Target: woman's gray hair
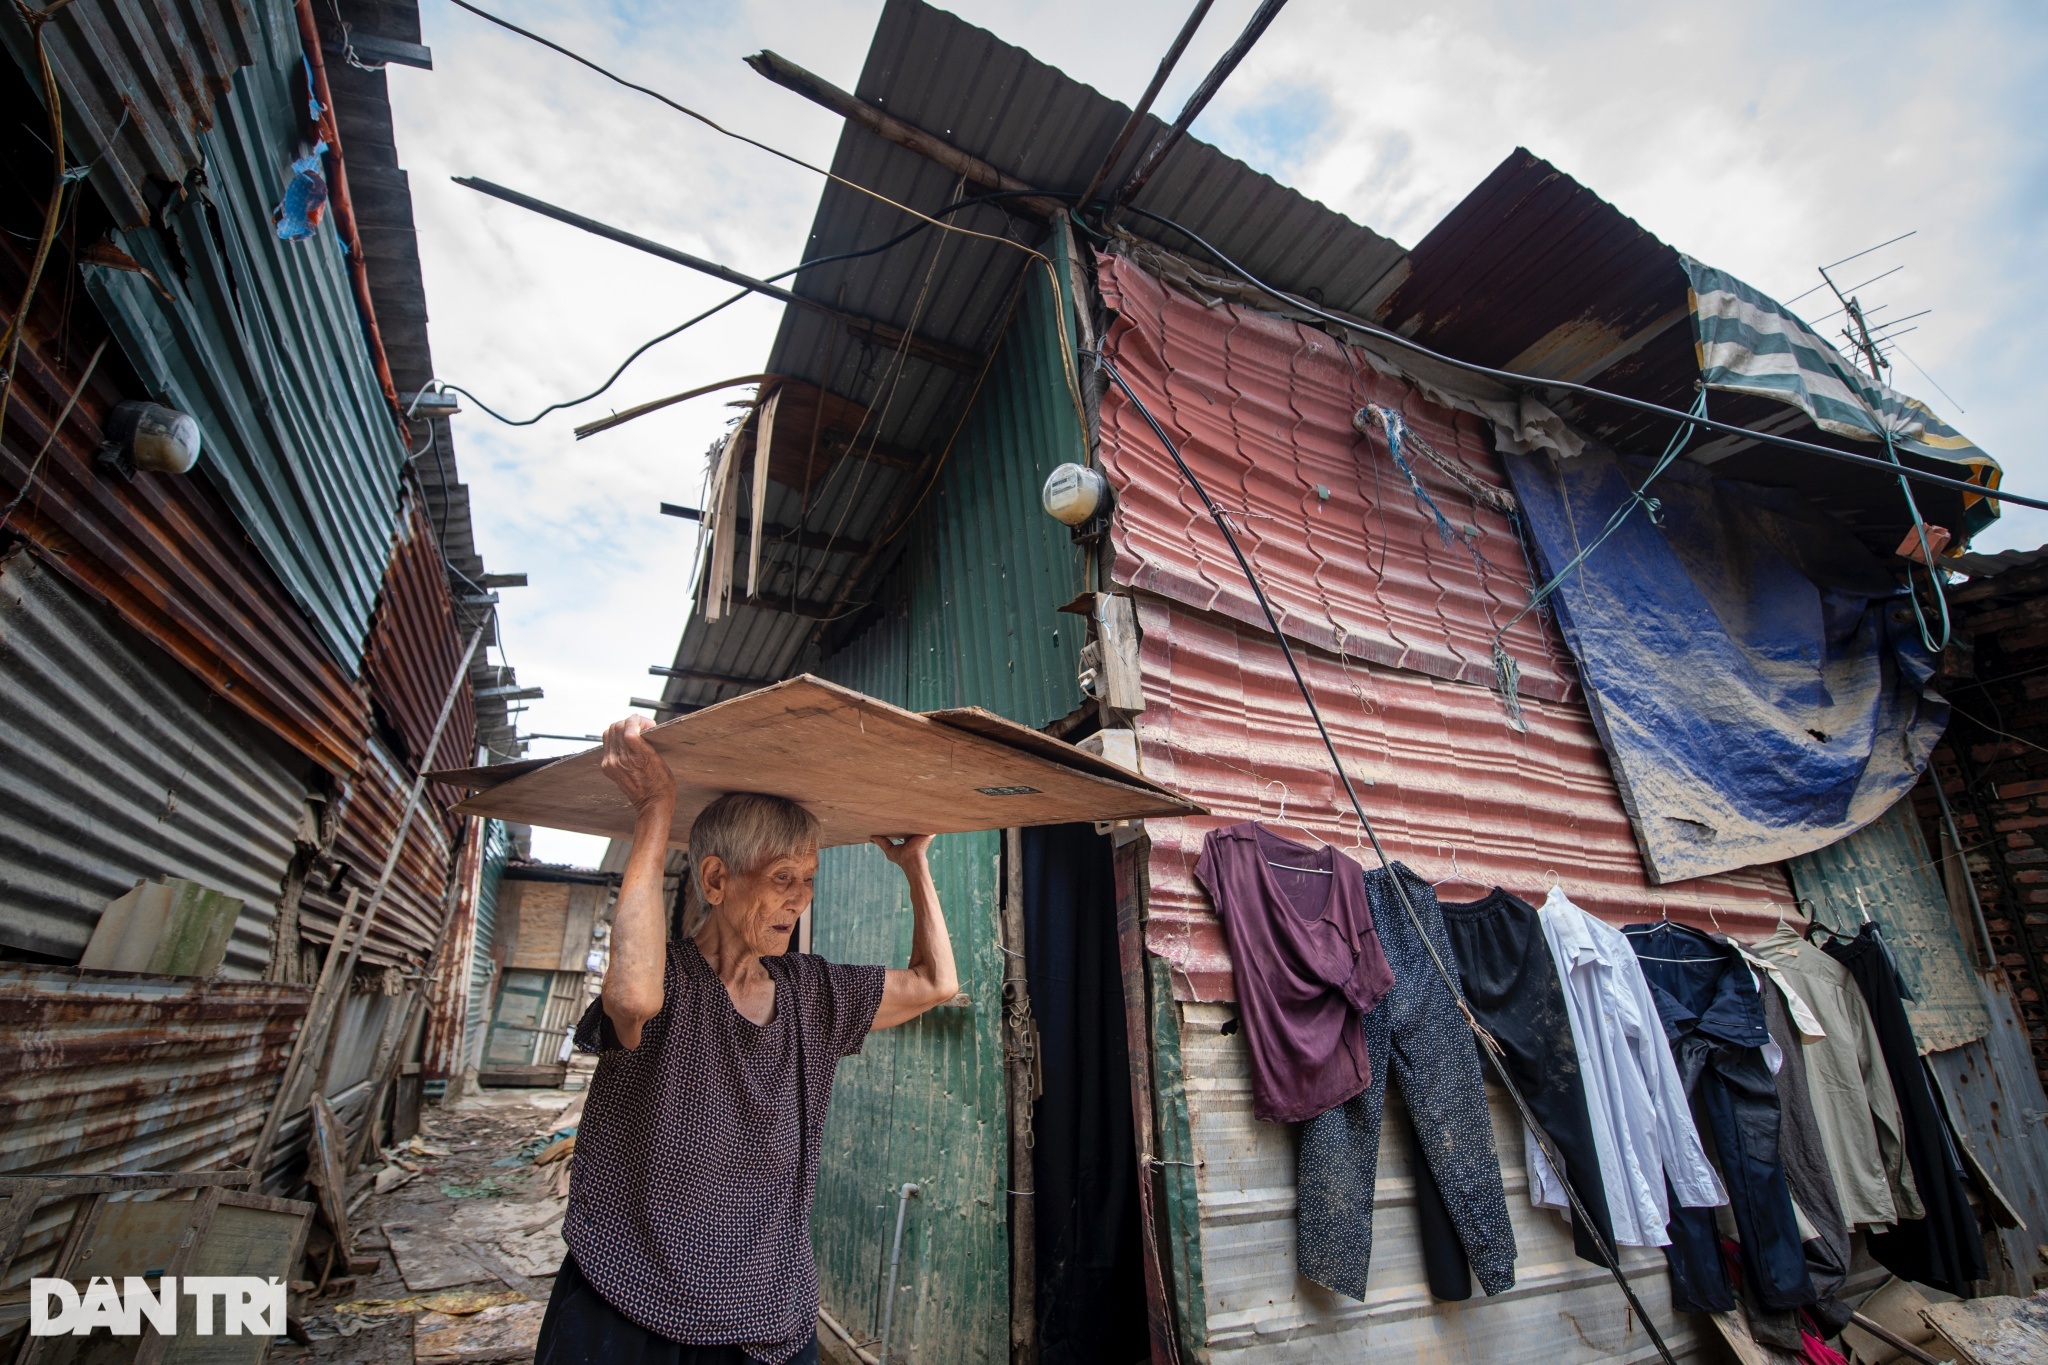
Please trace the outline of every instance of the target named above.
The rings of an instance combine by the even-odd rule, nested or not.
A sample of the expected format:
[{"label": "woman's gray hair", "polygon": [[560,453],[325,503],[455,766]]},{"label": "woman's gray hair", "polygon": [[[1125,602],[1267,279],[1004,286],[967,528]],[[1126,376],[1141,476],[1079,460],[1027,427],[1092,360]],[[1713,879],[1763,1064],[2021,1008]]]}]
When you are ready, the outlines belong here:
[{"label": "woman's gray hair", "polygon": [[689,851],[692,862],[682,932],[692,937],[703,925],[713,908],[702,898],[699,869],[705,857],[717,856],[731,871],[750,875],[778,857],[804,855],[818,850],[822,830],[818,818],[800,803],[765,793],[735,792],[718,797],[698,814],[689,833]]}]

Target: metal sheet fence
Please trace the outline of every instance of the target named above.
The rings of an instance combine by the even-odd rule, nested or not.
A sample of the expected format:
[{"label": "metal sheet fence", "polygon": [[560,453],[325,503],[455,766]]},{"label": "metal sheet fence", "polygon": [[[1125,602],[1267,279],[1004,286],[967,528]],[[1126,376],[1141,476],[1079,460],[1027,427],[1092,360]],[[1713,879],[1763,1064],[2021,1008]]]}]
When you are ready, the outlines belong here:
[{"label": "metal sheet fence", "polygon": [[189,878],[245,901],[222,970],[230,978],[261,979],[269,965],[276,905],[306,812],[306,763],[277,737],[259,728],[22,548],[0,560],[0,768],[8,775],[0,785],[0,943],[73,960],[84,951],[104,904],[142,880],[168,874]]},{"label": "metal sheet fence", "polygon": [[[214,1170],[247,1160],[311,997],[307,987],[0,965],[0,1113],[6,1114],[6,1141],[0,1144],[0,1172]],[[44,1205],[7,1277],[10,1285],[42,1273],[71,1213],[62,1201]]]}]

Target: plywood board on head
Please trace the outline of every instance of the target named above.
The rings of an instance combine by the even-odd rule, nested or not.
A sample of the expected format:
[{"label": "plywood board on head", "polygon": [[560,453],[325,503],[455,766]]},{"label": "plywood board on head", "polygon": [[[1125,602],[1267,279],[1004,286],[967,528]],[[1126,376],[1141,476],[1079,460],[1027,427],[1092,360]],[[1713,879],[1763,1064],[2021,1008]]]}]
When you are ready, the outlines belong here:
[{"label": "plywood board on head", "polygon": [[[720,795],[737,790],[766,792],[801,802],[820,818],[824,847],[857,844],[877,835],[958,833],[1008,827],[1197,814],[1201,807],[1133,774],[1102,775],[1102,761],[1046,737],[1032,749],[898,707],[806,674],[670,721],[644,732],[676,776],[677,799],[671,843],[683,844],[697,813]],[[473,795],[457,807],[458,812],[611,837],[631,836],[634,809],[599,769],[601,750],[590,750]]]}]

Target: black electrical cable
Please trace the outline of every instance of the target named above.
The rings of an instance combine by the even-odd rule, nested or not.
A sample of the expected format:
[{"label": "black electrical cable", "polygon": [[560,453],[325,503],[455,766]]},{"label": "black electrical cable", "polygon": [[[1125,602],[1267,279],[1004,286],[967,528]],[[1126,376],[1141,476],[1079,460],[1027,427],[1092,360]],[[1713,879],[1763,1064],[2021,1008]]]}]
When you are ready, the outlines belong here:
[{"label": "black electrical cable", "polygon": [[1481,365],[1442,354],[1397,333],[1351,317],[1338,314],[1272,286],[1256,276],[1193,231],[1163,215],[1134,205],[1123,205],[1123,211],[1136,214],[1176,231],[1204,249],[1222,265],[1271,295],[1353,331],[1464,371],[1516,387],[1539,387],[1571,393],[1716,432],[1862,466],[1896,477],[1903,472],[1905,477],[1998,501],[2006,501],[2041,510],[2048,510],[2048,500],[1988,488],[1962,480],[1896,465],[1883,458],[1863,455],[1704,417],[1696,417],[1648,400],[1633,398],[1577,382],[1532,376]]},{"label": "black electrical cable", "polygon": [[[649,350],[749,296],[752,290],[742,290],[703,312],[639,345],[628,355],[602,384],[584,396],[551,404],[528,419],[513,419],[502,415],[462,386],[444,382],[440,387],[467,397],[482,412],[503,424],[514,427],[535,425],[553,412],[584,404],[606,393],[638,358]],[[876,246],[805,261],[769,277],[763,282],[774,282],[813,268],[874,255],[899,245],[934,226],[931,222],[920,222]],[[1030,196],[1036,192],[1005,190],[953,202],[934,212],[933,217],[948,215],[968,207],[1008,198]]]},{"label": "black electrical cable", "polygon": [[[1459,1006],[1530,1132],[1536,1134],[1556,1170],[1565,1171],[1565,1164],[1508,1073],[1497,1042],[1468,1010],[1451,974],[1425,930],[1404,885],[1365,811],[1289,644],[1259,580],[1242,549],[1224,512],[1215,504],[1170,437],[1106,355],[1097,353],[1094,358],[1107,377],[1115,383],[1152,431],[1219,529],[1262,610],[1269,630],[1278,645],[1361,828],[1413,926]],[[1622,1269],[1614,1246],[1605,1243],[1569,1180],[1563,1182],[1579,1225],[1593,1230],[1594,1240],[1607,1259],[1607,1266],[1667,1365],[1678,1364]]]}]

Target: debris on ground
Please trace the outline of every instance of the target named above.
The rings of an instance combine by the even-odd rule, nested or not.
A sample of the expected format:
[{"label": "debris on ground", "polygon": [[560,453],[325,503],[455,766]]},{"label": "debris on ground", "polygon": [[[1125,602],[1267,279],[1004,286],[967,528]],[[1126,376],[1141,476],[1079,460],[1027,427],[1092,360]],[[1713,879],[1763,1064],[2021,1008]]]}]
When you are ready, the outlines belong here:
[{"label": "debris on ground", "polygon": [[491,1291],[450,1291],[389,1300],[358,1300],[336,1306],[332,1311],[336,1316],[381,1317],[413,1313],[434,1312],[454,1317],[470,1315],[489,1308],[527,1301],[527,1295],[511,1290]]},{"label": "debris on ground", "polygon": [[431,1312],[420,1317],[415,1325],[414,1349],[417,1365],[483,1365],[487,1362],[505,1362],[532,1359],[545,1312],[545,1304],[526,1302],[489,1308],[464,1318]]},{"label": "debris on ground", "polygon": [[[566,1251],[560,1238],[574,1145],[569,1135],[580,1118],[582,1096],[546,1091],[497,1091],[432,1108],[423,1115],[423,1133],[383,1151],[381,1168],[360,1172],[368,1198],[353,1220],[356,1250],[375,1269],[349,1278],[336,1273],[323,1292],[306,1283],[293,1295],[292,1316],[306,1340],[276,1340],[266,1365],[498,1365],[530,1360],[547,1298]],[[494,1168],[495,1160],[533,1147],[525,1165]],[[538,1158],[557,1147],[563,1150],[543,1165]]]}]

